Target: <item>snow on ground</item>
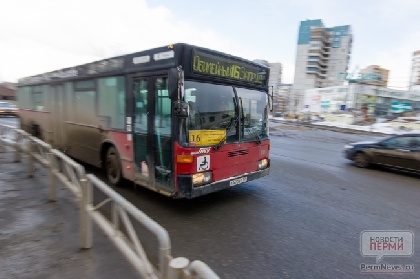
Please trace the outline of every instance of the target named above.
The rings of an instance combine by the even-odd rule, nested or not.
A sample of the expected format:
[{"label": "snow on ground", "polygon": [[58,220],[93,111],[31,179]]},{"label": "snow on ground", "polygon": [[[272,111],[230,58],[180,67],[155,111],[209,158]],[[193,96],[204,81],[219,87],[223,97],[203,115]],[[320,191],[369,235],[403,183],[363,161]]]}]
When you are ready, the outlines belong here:
[{"label": "snow on ground", "polygon": [[[312,122],[313,125],[320,125],[329,126],[348,129],[352,129],[362,131],[376,132],[390,135],[394,134],[415,133],[420,133],[420,129],[414,129],[409,126],[405,126],[402,118],[402,121],[396,125],[389,122],[375,123],[372,125],[360,126],[362,125],[354,125],[346,124],[338,122],[329,122],[325,121],[319,122]],[[297,122],[297,120],[293,119],[285,119],[282,117],[269,117],[270,119],[286,121]],[[411,123],[420,123],[420,117],[416,117]],[[416,126],[420,127],[420,125]]]},{"label": "snow on ground", "polygon": [[343,124],[336,122],[317,122],[312,124],[317,125],[333,126],[341,128],[352,129],[362,131],[377,132],[385,134],[401,134],[409,132],[407,131],[413,132],[413,130],[403,129],[399,127],[393,126],[388,123],[376,123],[372,125],[363,126],[357,125]]}]

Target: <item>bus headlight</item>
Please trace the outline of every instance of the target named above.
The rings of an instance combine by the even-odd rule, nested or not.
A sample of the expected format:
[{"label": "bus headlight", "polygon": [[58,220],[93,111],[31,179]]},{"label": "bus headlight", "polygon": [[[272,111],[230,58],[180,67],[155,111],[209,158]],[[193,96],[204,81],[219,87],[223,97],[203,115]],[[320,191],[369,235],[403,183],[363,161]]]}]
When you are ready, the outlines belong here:
[{"label": "bus headlight", "polygon": [[192,180],[193,186],[197,186],[205,184],[211,183],[212,179],[212,176],[211,172],[203,172],[201,173],[197,173],[192,175]]},{"label": "bus headlight", "polygon": [[267,168],[268,164],[268,159],[264,159],[259,161],[258,162],[258,169],[261,170]]}]

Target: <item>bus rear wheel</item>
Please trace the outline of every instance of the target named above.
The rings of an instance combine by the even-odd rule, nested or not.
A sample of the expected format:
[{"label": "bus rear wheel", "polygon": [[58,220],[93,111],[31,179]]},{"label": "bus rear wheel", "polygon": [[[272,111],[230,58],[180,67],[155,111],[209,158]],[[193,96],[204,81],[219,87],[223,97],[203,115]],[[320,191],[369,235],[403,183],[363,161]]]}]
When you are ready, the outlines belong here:
[{"label": "bus rear wheel", "polygon": [[104,166],[108,182],[114,186],[120,186],[120,185],[122,181],[122,171],[120,159],[118,152],[115,147],[112,146],[108,148],[106,155],[105,164]]}]

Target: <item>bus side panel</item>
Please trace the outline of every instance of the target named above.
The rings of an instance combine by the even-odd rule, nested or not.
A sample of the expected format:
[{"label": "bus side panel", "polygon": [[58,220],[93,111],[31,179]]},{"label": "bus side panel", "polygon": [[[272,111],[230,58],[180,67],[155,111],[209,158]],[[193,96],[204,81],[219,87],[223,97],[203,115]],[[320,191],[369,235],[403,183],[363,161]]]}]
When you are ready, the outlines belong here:
[{"label": "bus side panel", "polygon": [[66,123],[69,142],[69,147],[67,152],[70,156],[87,163],[95,166],[99,166],[100,158],[100,144],[102,141],[102,136],[100,130],[96,127],[83,124],[68,122],[70,123]]},{"label": "bus side panel", "polygon": [[53,136],[51,127],[50,122],[50,117],[51,113],[49,112],[38,111],[25,109],[20,109],[19,113],[20,117],[20,123],[21,129],[33,135],[38,137],[44,141],[48,143],[52,143]]},{"label": "bus side panel", "polygon": [[20,128],[26,132],[30,133],[30,120],[31,118],[29,116],[31,111],[24,109],[19,109],[20,127]]},{"label": "bus side panel", "polygon": [[119,154],[124,178],[133,182],[135,178],[134,174],[135,172],[135,167],[133,157],[134,151],[133,146],[132,135],[124,132],[112,131],[108,131],[107,136],[110,141],[114,144]]}]

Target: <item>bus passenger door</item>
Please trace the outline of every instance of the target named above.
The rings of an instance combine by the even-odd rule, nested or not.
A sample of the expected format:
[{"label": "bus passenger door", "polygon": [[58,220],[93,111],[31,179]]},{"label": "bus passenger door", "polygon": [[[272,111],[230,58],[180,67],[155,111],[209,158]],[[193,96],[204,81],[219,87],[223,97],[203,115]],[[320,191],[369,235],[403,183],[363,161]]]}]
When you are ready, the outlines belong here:
[{"label": "bus passenger door", "polygon": [[158,77],[153,79],[153,96],[154,106],[153,113],[153,129],[150,131],[152,135],[152,153],[154,165],[154,179],[157,186],[168,190],[172,192],[174,190],[173,179],[173,167],[172,160],[173,148],[171,128],[172,127],[171,114],[171,107],[172,103],[168,93],[168,77]]},{"label": "bus passenger door", "polygon": [[149,173],[150,157],[148,153],[148,138],[149,122],[148,124],[149,106],[148,94],[149,88],[149,78],[141,78],[133,81],[134,109],[133,118],[134,125],[133,130],[134,158],[137,171],[136,180],[140,180],[139,182],[148,186],[151,186],[151,182]]},{"label": "bus passenger door", "polygon": [[52,140],[53,138],[53,145],[55,148],[62,149],[65,144],[64,130],[64,100],[63,85],[62,84],[58,85],[52,85],[53,99],[53,107],[52,105],[53,110],[52,125],[53,135]]},{"label": "bus passenger door", "polygon": [[172,148],[171,125],[171,100],[169,99],[167,87],[167,77],[146,77],[133,80],[133,84],[135,103],[133,119],[134,119],[134,143],[135,161],[140,182],[146,182],[150,187],[169,191],[173,191],[172,178]]}]

